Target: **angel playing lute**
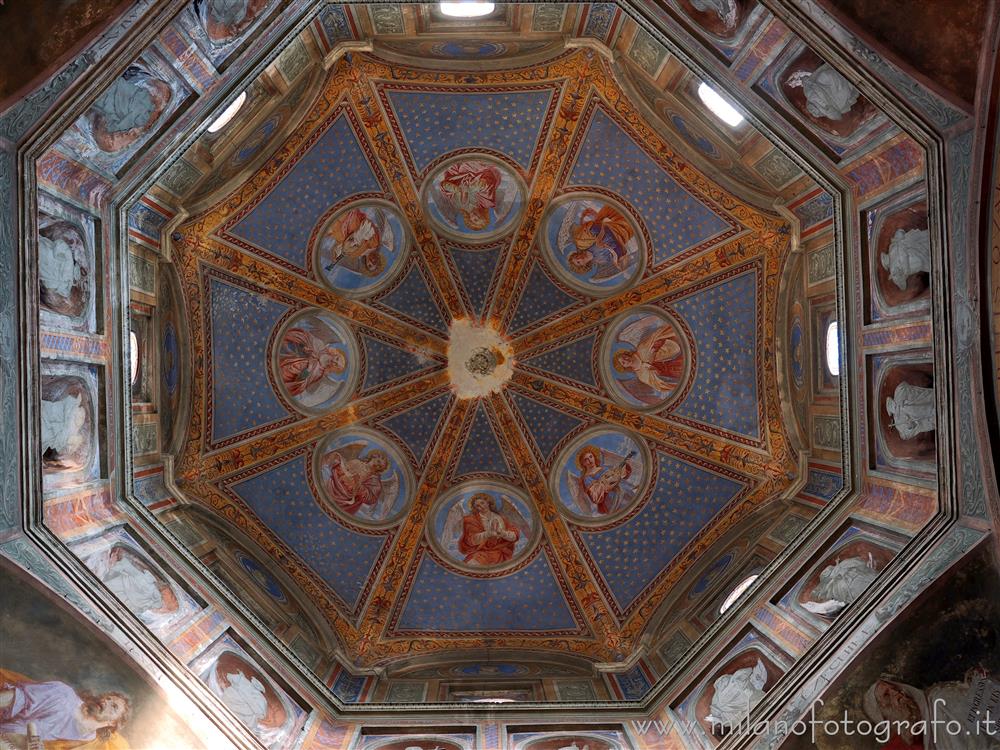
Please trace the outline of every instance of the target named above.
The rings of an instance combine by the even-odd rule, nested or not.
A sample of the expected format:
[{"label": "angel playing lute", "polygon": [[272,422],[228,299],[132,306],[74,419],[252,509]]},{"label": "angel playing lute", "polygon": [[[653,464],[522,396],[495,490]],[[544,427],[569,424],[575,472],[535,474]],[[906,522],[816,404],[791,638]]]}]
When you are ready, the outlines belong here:
[{"label": "angel playing lute", "polygon": [[636,454],[634,450],[623,456],[594,445],[586,445],[577,453],[576,461],[580,474],[570,473],[568,485],[577,511],[583,516],[610,515],[629,505],[635,496],[636,489],[629,481],[633,474],[633,460]]}]

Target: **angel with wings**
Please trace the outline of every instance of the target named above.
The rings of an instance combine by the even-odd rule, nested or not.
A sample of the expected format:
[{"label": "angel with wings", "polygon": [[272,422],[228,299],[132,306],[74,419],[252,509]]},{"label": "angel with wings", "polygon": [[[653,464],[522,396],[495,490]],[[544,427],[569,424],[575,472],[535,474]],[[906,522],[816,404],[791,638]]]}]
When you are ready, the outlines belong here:
[{"label": "angel with wings", "polygon": [[339,266],[363,276],[378,277],[385,269],[388,261],[382,251],[392,252],[395,240],[392,226],[385,211],[377,207],[363,209],[352,208],[336,219],[325,232],[320,244],[320,253],[333,259],[324,268],[330,274]]},{"label": "angel with wings", "polygon": [[625,326],[616,336],[616,341],[627,346],[616,350],[613,356],[613,365],[616,371],[627,377],[616,378],[623,389],[640,403],[652,405],[664,400],[676,389],[684,370],[684,360],[675,327],[653,313],[642,316]]},{"label": "angel with wings", "polygon": [[636,487],[629,481],[634,472],[633,460],[635,456],[635,451],[630,451],[624,456],[589,443],[577,452],[576,463],[580,473],[576,474],[570,471],[568,485],[577,511],[583,516],[608,515],[628,506],[635,497]]},{"label": "angel with wings", "polygon": [[594,273],[589,279],[597,284],[627,273],[635,266],[637,248],[634,229],[626,217],[614,207],[597,201],[582,200],[573,202],[564,217],[557,235],[557,244],[563,253],[567,253],[567,262],[570,270],[582,276]]},{"label": "angel with wings", "polygon": [[[319,396],[321,401],[329,398],[331,389],[335,391],[338,386],[334,381],[335,377],[344,373],[347,366],[347,357],[342,344],[334,332],[325,326],[306,320],[300,325],[290,328],[283,337],[278,354],[278,367],[283,383],[293,397],[309,400],[313,396]],[[328,381],[325,388],[321,388],[323,381]],[[317,394],[321,389],[323,394]]]},{"label": "angel with wings", "polygon": [[375,448],[364,454],[366,446],[365,442],[356,442],[327,453],[321,461],[321,477],[329,497],[343,511],[353,516],[360,515],[371,521],[383,521],[394,508],[400,488],[400,478],[397,472],[391,470],[389,459],[385,451]]},{"label": "angel with wings", "polygon": [[445,524],[443,539],[446,548],[457,548],[466,564],[485,567],[505,563],[513,558],[518,540],[530,534],[530,525],[508,496],[501,494],[498,508],[494,510],[494,501],[489,494],[479,492],[472,496],[469,503],[471,511],[467,514],[460,503],[455,503],[448,513]]},{"label": "angel with wings", "polygon": [[438,182],[438,189],[442,199],[438,206],[445,219],[455,227],[460,227],[459,216],[467,229],[478,232],[488,229],[492,223],[500,223],[508,215],[515,197],[514,191],[503,190],[501,172],[497,167],[489,163],[473,160],[457,162],[448,167]]}]

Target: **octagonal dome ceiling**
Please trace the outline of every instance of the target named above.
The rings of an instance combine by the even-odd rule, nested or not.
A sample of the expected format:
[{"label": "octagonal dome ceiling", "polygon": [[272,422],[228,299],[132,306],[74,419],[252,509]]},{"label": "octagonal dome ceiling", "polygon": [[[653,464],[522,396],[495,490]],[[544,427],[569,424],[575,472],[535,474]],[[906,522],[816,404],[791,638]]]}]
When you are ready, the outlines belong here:
[{"label": "octagonal dome ceiling", "polygon": [[251,537],[325,614],[349,658],[360,666],[386,664],[418,654],[455,654],[483,648],[575,655],[597,662],[618,662],[634,651],[672,587],[710,545],[792,485],[799,468],[782,415],[774,353],[780,283],[792,236],[786,219],[740,197],[685,156],[606,58],[591,48],[541,43],[493,66],[452,61],[430,67],[396,44],[349,52],[287,94],[297,119],[251,168],[230,159],[188,203],[196,208],[171,234],[179,297],[166,316],[184,347],[172,376],[186,393],[177,402],[173,480],[188,500],[205,505]]}]

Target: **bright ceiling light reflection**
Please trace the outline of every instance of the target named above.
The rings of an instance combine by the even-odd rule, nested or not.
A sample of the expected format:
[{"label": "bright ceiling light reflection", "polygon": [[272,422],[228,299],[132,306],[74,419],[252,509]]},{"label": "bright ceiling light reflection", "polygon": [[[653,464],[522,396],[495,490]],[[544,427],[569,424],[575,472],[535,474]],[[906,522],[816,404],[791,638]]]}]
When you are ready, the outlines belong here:
[{"label": "bright ceiling light reflection", "polygon": [[729,126],[734,127],[740,124],[745,118],[719,94],[707,84],[703,82],[699,86],[697,91],[699,96],[705,105],[720,119]]},{"label": "bright ceiling light reflection", "polygon": [[208,132],[213,133],[217,132],[226,126],[237,113],[246,101],[247,95],[244,91],[234,100],[208,128]]},{"label": "bright ceiling light reflection", "polygon": [[826,333],[826,363],[830,374],[836,377],[840,375],[839,350],[839,327],[837,321],[833,321],[828,325]]},{"label": "bright ceiling light reflection", "polygon": [[495,4],[491,2],[481,2],[468,0],[463,2],[440,2],[440,11],[443,15],[462,18],[471,18],[484,16],[493,12],[495,8]]},{"label": "bright ceiling light reflection", "polygon": [[719,610],[720,614],[724,613],[737,602],[744,593],[749,589],[759,576],[755,574],[746,578],[738,585],[734,589],[726,598]]}]

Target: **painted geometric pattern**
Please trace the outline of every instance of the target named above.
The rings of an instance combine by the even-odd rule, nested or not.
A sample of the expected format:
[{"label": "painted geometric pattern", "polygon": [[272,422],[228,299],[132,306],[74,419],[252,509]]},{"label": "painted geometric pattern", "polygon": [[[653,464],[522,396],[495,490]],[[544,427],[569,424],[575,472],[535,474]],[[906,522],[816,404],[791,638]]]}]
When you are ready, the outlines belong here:
[{"label": "painted geometric pattern", "polygon": [[[779,415],[767,413],[778,392],[775,377],[760,355],[777,295],[769,280],[778,279],[788,246],[787,225],[727,194],[683,162],[622,94],[606,60],[579,49],[534,68],[458,73],[400,67],[359,51],[337,61],[303,120],[245,185],[177,228],[176,260],[193,332],[190,425],[173,470],[189,496],[225,515],[275,555],[275,564],[325,612],[345,649],[358,664],[385,664],[412,653],[410,637],[420,638],[423,651],[501,647],[575,653],[604,662],[638,644],[651,620],[649,602],[664,599],[690,560],[684,549],[725,532],[743,509],[767,502],[792,479],[795,465]],[[640,217],[657,261],[669,259],[607,297],[587,298],[553,263],[537,234],[551,200],[572,183],[607,192]],[[555,457],[587,428],[628,429],[640,444],[676,445],[688,458],[657,455],[658,484],[630,515],[580,528],[561,514],[549,488]],[[410,158],[419,169],[456,148],[504,155],[528,173],[516,219],[501,233],[467,245],[434,234],[425,223],[419,176],[407,173]],[[395,203],[411,237],[398,274],[366,296],[342,296],[303,276],[309,235],[327,211],[361,193]],[[609,396],[601,354],[608,323],[633,307],[662,305],[681,321],[696,366],[684,396],[664,411],[633,412]],[[306,416],[288,412],[274,391],[268,347],[276,328],[288,320],[294,306],[322,308],[355,334],[364,368],[355,393],[328,410]],[[384,434],[412,493],[389,528],[320,504],[316,493],[331,494],[329,476],[313,486],[313,446],[355,426],[361,435]],[[483,571],[442,557],[443,539],[428,530],[443,503],[464,482],[500,483],[507,495],[522,497],[537,525],[510,565]],[[510,349],[511,381],[494,395],[467,401],[452,393],[446,361],[450,323],[472,315],[495,327]],[[616,118],[585,103],[616,101]],[[786,469],[776,480],[763,472],[765,462]],[[395,111],[369,106],[381,96]],[[670,164],[684,174],[684,185],[671,177]],[[347,100],[357,118],[337,109]],[[719,245],[699,255],[685,251]]]},{"label": "painted geometric pattern", "polygon": [[379,181],[346,115],[341,115],[297,163],[292,171],[257,205],[242,219],[228,230],[229,234],[283,259],[304,271],[307,267],[308,240],[315,225],[328,209],[352,195],[360,193],[381,192]]},{"label": "painted geometric pattern", "polygon": [[620,612],[627,611],[648,586],[695,535],[743,488],[742,484],[661,453],[658,457],[659,476],[653,495],[641,511],[625,523],[611,530],[599,532],[579,531],[579,535],[597,569],[615,598]]},{"label": "painted geometric pattern", "polygon": [[353,532],[324,513],[313,497],[307,478],[307,456],[300,456],[230,487],[276,535],[290,547],[318,575],[332,588],[352,612],[357,607],[366,582],[387,540],[383,535],[370,535]]},{"label": "painted geometric pattern", "polygon": [[454,573],[426,555],[421,559],[414,583],[396,627],[397,631],[439,632],[528,631],[536,634],[554,631],[571,631],[579,629],[567,605],[547,557],[543,553],[519,571],[498,579],[477,579]]},{"label": "painted geometric pattern", "polygon": [[651,236],[653,264],[657,265],[688,249],[713,238],[729,229],[730,225],[680,185],[640,147],[638,143],[601,109],[596,109],[593,114],[567,184],[602,187],[625,197],[636,209],[645,222]]},{"label": "painted geometric pattern", "polygon": [[213,278],[210,282],[212,360],[212,429],[211,438],[213,443],[287,417],[289,413],[278,399],[268,379],[267,345],[273,329],[289,308],[285,305],[240,287]]},{"label": "painted geometric pattern", "polygon": [[756,272],[750,271],[673,303],[673,307],[691,327],[698,350],[698,369],[690,392],[674,413],[727,431],[756,438],[760,437],[760,425],[758,417],[757,367]]},{"label": "painted geometric pattern", "polygon": [[389,90],[387,95],[418,172],[422,172],[433,160],[454,150],[485,147],[505,154],[526,169],[530,166],[545,117],[553,96],[552,90],[496,93],[444,93]]}]

